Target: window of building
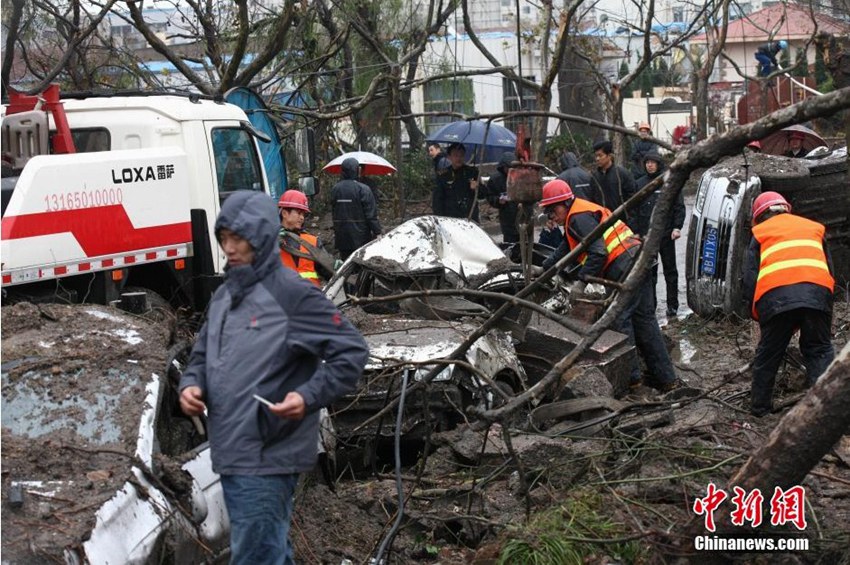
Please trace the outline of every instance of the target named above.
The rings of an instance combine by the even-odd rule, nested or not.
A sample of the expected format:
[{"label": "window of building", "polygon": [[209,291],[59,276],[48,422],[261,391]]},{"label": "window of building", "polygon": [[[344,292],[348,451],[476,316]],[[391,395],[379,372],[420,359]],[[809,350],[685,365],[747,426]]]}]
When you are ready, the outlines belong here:
[{"label": "window of building", "polygon": [[[514,112],[524,110],[536,110],[536,93],[531,89],[526,87],[522,89],[521,98],[516,82],[507,78],[503,78],[503,88],[504,112]],[[509,129],[515,132],[517,131],[519,124],[525,124],[527,132],[530,132],[531,122],[531,118],[525,117],[518,118],[507,118],[504,125]],[[535,81],[535,76],[526,76],[526,80]]]},{"label": "window of building", "polygon": [[681,22],[685,21],[684,18],[684,7],[673,7],[672,10],[672,20],[675,22]]},{"label": "window of building", "polygon": [[[455,112],[470,115],[474,113],[474,99],[472,79],[461,79],[442,80],[426,83],[424,91],[424,112]],[[457,120],[454,116],[442,116],[428,115],[426,119],[425,127],[428,134],[433,133],[444,125]]]}]

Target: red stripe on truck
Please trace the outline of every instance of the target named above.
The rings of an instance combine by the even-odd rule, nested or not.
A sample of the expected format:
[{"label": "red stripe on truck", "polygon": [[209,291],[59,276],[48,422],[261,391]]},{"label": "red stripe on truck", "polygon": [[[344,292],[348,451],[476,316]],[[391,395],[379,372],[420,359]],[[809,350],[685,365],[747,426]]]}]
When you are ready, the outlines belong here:
[{"label": "red stripe on truck", "polygon": [[66,211],[45,212],[2,217],[2,239],[9,240],[71,232],[88,257],[124,253],[137,249],[160,247],[191,242],[191,222],[184,222],[141,228],[134,228],[122,204],[109,206]]}]

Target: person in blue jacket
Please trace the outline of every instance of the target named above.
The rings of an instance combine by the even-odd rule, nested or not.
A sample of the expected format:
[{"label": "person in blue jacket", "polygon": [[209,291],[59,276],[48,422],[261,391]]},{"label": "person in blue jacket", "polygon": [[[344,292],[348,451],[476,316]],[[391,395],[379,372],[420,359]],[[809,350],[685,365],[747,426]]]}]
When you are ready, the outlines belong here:
[{"label": "person in blue jacket", "polygon": [[[276,203],[266,194],[240,189],[225,200],[215,226],[215,233],[227,259],[224,281],[211,299],[207,316],[180,381],[180,404],[184,414],[197,416],[207,412],[208,434],[213,471],[219,473],[231,526],[231,564],[292,564],[293,554],[288,535],[294,492],[300,473],[311,470],[317,461],[319,410],[355,388],[369,355],[365,340],[320,290],[281,263],[278,252],[278,223]],[[268,406],[254,396],[270,401]]]},{"label": "person in blue jacket", "polygon": [[755,56],[759,64],[758,76],[765,77],[769,75],[778,68],[778,63],[775,56],[782,50],[786,49],[788,44],[785,40],[767,42],[758,47]]}]

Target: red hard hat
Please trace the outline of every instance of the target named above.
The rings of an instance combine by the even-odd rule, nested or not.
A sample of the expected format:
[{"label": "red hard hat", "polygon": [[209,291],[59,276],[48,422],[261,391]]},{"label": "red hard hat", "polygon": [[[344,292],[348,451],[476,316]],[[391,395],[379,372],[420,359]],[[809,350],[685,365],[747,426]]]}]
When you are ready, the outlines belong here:
[{"label": "red hard hat", "polygon": [[783,206],[786,212],[791,212],[791,206],[781,194],[772,191],[768,191],[761,194],[755,199],[752,206],[753,210],[752,218],[753,222],[773,206]]},{"label": "red hard hat", "polygon": [[304,193],[297,190],[286,190],[278,201],[278,208],[303,210],[305,212],[310,213],[307,196]]},{"label": "red hard hat", "polygon": [[651,127],[649,123],[645,122],[641,122],[639,125],[638,130],[641,130],[645,129],[649,131],[651,131]]},{"label": "red hard hat", "polygon": [[560,179],[555,179],[548,182],[543,186],[542,193],[543,197],[539,204],[542,208],[561,202],[568,200],[573,199],[574,195],[572,190],[568,183]]}]

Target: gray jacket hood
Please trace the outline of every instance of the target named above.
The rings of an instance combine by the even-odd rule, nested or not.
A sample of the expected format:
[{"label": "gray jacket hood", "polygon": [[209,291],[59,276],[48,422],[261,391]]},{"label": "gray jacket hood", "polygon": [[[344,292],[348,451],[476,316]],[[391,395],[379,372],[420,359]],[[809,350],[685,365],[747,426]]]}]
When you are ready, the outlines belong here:
[{"label": "gray jacket hood", "polygon": [[232,294],[234,307],[240,301],[245,291],[258,281],[266,276],[274,269],[280,266],[278,236],[280,225],[277,213],[277,207],[273,199],[264,193],[246,190],[241,190],[233,193],[225,200],[215,224],[215,232],[217,236],[222,229],[229,229],[248,241],[254,250],[255,256],[252,264],[233,268],[226,267],[225,282]]},{"label": "gray jacket hood", "polygon": [[517,161],[516,153],[512,152],[504,152],[500,158],[497,169],[501,171],[506,174],[512,162]]},{"label": "gray jacket hood", "polygon": [[565,152],[561,158],[561,162],[562,170],[564,170],[576,167],[580,165],[576,155],[572,152]]},{"label": "gray jacket hood", "polygon": [[356,180],[359,176],[359,164],[357,160],[353,157],[349,157],[344,160],[341,165],[341,177],[344,179],[352,179]]}]

